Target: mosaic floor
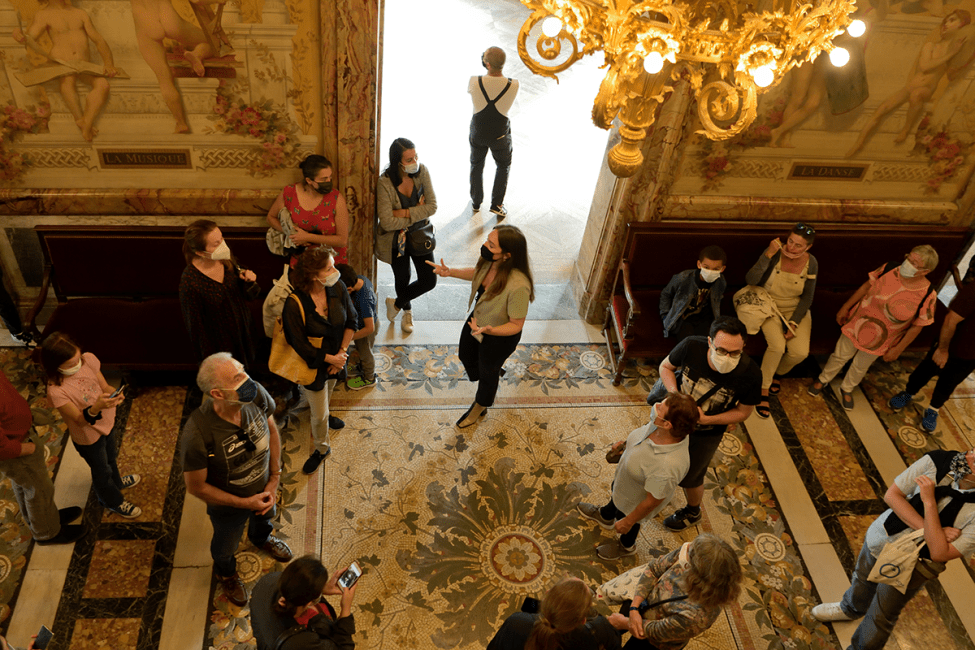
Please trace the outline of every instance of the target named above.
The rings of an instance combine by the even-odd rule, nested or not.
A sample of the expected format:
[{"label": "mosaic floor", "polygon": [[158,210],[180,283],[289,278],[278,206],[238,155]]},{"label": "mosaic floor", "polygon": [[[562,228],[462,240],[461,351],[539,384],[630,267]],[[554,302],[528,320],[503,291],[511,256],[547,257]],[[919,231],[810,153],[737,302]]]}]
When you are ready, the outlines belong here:
[{"label": "mosaic floor", "polygon": [[[933,447],[970,448],[975,384],[970,378],[951,401],[935,436],[918,432],[919,409],[891,413],[883,404],[898,391],[917,358],[874,367],[863,387],[867,398],[849,415],[828,390],[823,400],[807,396],[803,378],[787,379],[770,422],[753,418],[727,435],[708,475],[705,515],[697,529],[674,535],[655,522],[643,527],[637,556],[621,562],[599,561],[592,549],[610,537],[574,513],[577,500],[604,502],[613,472],[602,457],[609,445],[643,422],[648,410],[642,401],[657,372],[652,364],[634,364],[620,388],[613,388],[602,345],[522,345],[507,364],[498,404],[479,425],[460,433],[451,425],[470,402],[474,390],[463,377],[454,345],[383,346],[377,356],[382,384],[368,392],[336,391],[336,411],[348,425],[333,436],[333,454],[310,480],[297,470],[310,448],[306,413],[291,421],[284,434],[286,471],[281,490],[279,531],[297,553],[319,553],[333,570],[356,559],[365,569],[354,607],[359,648],[481,648],[526,595],[537,594],[567,572],[596,585],[641,561],[665,552],[704,529],[728,539],[741,553],[748,577],[741,598],[693,648],[844,648],[852,629],[819,624],[808,615],[822,592],[844,588],[821,581],[822,565],[807,540],[810,525],[823,528],[833,560],[847,576],[867,525],[879,513],[890,459],[877,461],[877,431],[903,466]],[[119,464],[124,472],[140,472],[145,480],[127,495],[145,514],[133,521],[105,514],[87,490],[63,488],[74,484],[68,451],[62,448],[64,425],[50,409],[23,351],[0,348],[0,365],[31,402],[59,492],[58,506],[84,503],[88,534],[64,555],[63,584],[34,584],[58,563],[50,549],[31,545],[6,483],[0,484],[0,631],[19,643],[23,607],[31,609],[30,626],[37,624],[39,594],[54,594],[52,649],[253,648],[247,609],[231,605],[213,582],[206,545],[210,530],[195,498],[184,499],[181,469],[172,463],[181,423],[199,402],[199,392],[181,387],[148,387],[130,391],[119,420],[124,432]],[[954,607],[956,585],[927,588],[911,604],[887,648],[972,648],[970,609]],[[276,563],[243,541],[238,553],[240,570],[249,587]],[[775,485],[784,468],[798,475],[799,490]],[[963,590],[973,593],[972,567],[960,567]],[[812,504],[804,516],[794,504],[797,493]],[[203,603],[199,616],[182,615],[195,599]],[[770,439],[782,449],[770,456]]]}]

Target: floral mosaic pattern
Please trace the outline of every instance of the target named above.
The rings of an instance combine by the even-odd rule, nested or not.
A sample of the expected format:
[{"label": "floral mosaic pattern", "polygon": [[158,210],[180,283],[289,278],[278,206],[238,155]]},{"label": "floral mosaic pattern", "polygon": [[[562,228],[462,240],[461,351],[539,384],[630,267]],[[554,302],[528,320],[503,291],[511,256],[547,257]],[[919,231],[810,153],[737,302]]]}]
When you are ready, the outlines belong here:
[{"label": "floral mosaic pattern", "polygon": [[47,131],[51,110],[50,105],[45,102],[36,107],[30,106],[26,109],[18,108],[11,103],[0,109],[0,181],[10,182],[18,180],[23,176],[25,169],[31,162],[28,158],[10,148],[10,144],[15,140],[16,136],[26,133],[39,133]]},{"label": "floral mosaic pattern", "polygon": [[[591,388],[611,389],[613,376],[603,344],[577,344],[573,345],[519,345],[504,366],[506,373],[501,381],[501,386],[537,388],[545,395],[567,389]],[[428,346],[379,346],[375,349],[376,371],[382,380],[376,385],[379,390],[386,391],[390,386],[411,391],[423,391],[431,395],[437,390],[449,390],[468,380],[454,345],[432,345]],[[646,359],[634,359],[629,362],[622,379],[621,387],[648,392],[657,378],[657,365]]]}]

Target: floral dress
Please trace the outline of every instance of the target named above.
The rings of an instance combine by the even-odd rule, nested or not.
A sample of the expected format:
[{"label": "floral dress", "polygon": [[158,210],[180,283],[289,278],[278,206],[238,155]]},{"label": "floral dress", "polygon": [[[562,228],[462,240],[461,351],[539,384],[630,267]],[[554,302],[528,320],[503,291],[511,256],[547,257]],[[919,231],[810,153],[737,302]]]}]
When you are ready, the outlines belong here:
[{"label": "floral dress", "polygon": [[[284,205],[290,212],[292,221],[296,227],[314,234],[327,235],[337,235],[336,208],[339,192],[335,189],[323,196],[321,202],[312,210],[305,210],[300,204],[296,185],[289,185],[284,188],[283,193]],[[335,248],[336,252],[334,263],[347,263],[347,247]],[[294,267],[296,263],[296,258],[292,257],[291,266]]]}]

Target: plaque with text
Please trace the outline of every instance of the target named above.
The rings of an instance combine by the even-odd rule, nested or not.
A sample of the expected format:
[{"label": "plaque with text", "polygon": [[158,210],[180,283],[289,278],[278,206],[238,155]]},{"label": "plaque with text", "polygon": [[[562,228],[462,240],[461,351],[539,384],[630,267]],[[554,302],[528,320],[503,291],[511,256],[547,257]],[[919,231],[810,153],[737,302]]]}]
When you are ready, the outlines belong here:
[{"label": "plaque with text", "polygon": [[819,180],[848,181],[863,181],[870,163],[794,163],[786,179],[791,180]]},{"label": "plaque with text", "polygon": [[192,169],[191,154],[190,149],[97,149],[101,169]]}]

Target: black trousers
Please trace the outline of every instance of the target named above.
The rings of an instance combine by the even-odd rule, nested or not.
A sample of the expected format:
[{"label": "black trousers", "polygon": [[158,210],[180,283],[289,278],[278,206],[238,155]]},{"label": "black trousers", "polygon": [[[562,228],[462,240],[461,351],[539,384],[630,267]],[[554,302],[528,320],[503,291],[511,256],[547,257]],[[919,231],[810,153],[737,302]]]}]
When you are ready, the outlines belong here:
[{"label": "black trousers", "polygon": [[458,354],[470,381],[477,381],[476,403],[485,407],[493,406],[496,396],[503,364],[515,350],[521,338],[521,332],[508,336],[494,336],[485,334],[481,343],[471,335],[470,315],[465,322],[460,338]]},{"label": "black trousers", "polygon": [[0,266],[0,318],[11,334],[20,334],[23,328],[17,307],[5,287],[3,281],[3,270]]},{"label": "black trousers", "polygon": [[938,375],[938,380],[933,391],[931,402],[931,407],[938,410],[947,400],[958,385],[970,374],[975,370],[975,360],[969,359],[962,359],[949,355],[944,368],[940,368],[934,363],[932,358],[937,346],[936,342],[929,350],[927,354],[910,376],[905,390],[913,395],[918,393],[934,376]]},{"label": "black trousers", "polygon": [[[394,277],[394,284],[396,295],[396,305],[399,309],[412,310],[411,301],[435,288],[437,279],[432,267],[425,262],[434,260],[434,255],[430,253],[422,256],[397,255],[395,237],[394,239],[393,260],[391,264]],[[417,279],[411,283],[411,264],[416,270]]]},{"label": "black trousers", "polygon": [[471,167],[470,176],[471,198],[474,205],[479,206],[483,199],[483,172],[487,153],[489,149],[496,164],[496,172],[492,192],[491,207],[501,206],[504,200],[512,157],[512,140],[510,131],[501,137],[486,141],[474,137],[470,137],[471,153],[470,159]]},{"label": "black trousers", "polygon": [[[627,513],[623,512],[617,508],[614,502],[611,498],[608,504],[600,508],[600,514],[606,519],[618,521],[624,519]],[[636,542],[641,525],[637,522],[627,533],[620,536],[620,542],[623,546],[632,547]]]}]

